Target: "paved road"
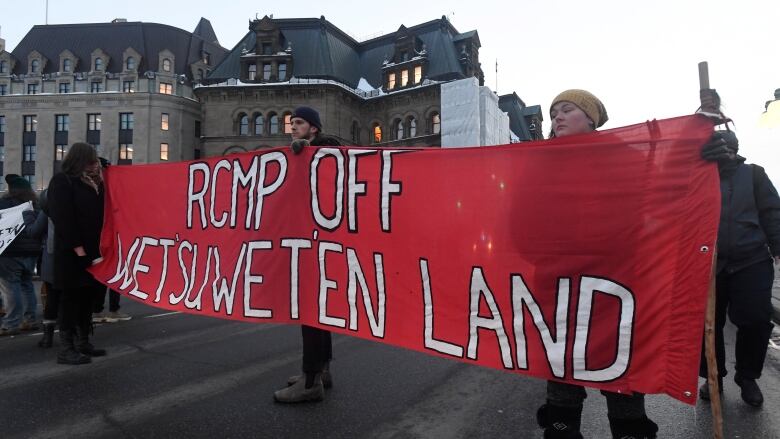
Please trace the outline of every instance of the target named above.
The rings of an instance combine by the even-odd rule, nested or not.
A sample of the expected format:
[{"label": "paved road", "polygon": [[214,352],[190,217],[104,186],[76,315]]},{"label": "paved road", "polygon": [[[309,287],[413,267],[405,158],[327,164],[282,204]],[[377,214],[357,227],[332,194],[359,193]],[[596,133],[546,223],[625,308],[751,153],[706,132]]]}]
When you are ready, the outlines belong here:
[{"label": "paved road", "polygon": [[[334,336],[336,359],[333,364],[335,385],[323,403],[292,406],[274,404],[271,394],[299,367],[300,343],[299,329],[294,326],[245,324],[179,314],[170,314],[132,302],[125,302],[124,310],[136,316],[131,321],[98,326],[95,343],[109,349],[110,355],[89,365],[73,367],[55,364],[56,349],[44,350],[35,347],[38,335],[30,334],[0,339],[0,438],[206,438],[541,438],[533,416],[544,397],[544,382],[442,359],[344,336]],[[774,416],[780,407],[776,389],[780,388],[780,353],[771,351],[761,385],[768,391],[763,411],[744,406],[732,381],[727,380],[724,407],[727,438],[780,438],[780,426]],[[661,425],[660,438],[710,438],[710,408],[702,402],[693,408],[663,396],[649,396],[648,411]],[[604,398],[591,391],[584,414],[584,434],[590,438],[609,438]]]}]

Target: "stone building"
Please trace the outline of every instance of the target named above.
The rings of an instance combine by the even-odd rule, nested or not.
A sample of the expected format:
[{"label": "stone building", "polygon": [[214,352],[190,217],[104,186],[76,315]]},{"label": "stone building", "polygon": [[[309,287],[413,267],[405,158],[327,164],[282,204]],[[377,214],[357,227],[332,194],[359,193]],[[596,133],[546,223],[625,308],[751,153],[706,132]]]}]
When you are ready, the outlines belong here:
[{"label": "stone building", "polygon": [[58,167],[70,144],[81,141],[95,145],[99,154],[118,164],[143,163],[191,159],[198,155],[202,108],[193,94],[193,85],[207,74],[228,52],[220,45],[208,19],[201,19],[192,33],[162,24],[134,22],[118,19],[109,23],[34,26],[12,52],[0,51],[0,174],[16,173],[24,176],[38,189],[43,188]]}]

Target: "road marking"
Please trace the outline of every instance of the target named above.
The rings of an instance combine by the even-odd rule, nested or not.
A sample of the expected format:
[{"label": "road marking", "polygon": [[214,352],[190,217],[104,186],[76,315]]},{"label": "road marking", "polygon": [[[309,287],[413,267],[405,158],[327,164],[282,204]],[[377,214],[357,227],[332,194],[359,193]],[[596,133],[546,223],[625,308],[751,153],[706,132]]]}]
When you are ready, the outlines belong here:
[{"label": "road marking", "polygon": [[143,318],[154,318],[167,316],[172,315],[179,314],[182,312],[178,311],[173,311],[175,312],[171,312],[153,315],[146,316]]}]

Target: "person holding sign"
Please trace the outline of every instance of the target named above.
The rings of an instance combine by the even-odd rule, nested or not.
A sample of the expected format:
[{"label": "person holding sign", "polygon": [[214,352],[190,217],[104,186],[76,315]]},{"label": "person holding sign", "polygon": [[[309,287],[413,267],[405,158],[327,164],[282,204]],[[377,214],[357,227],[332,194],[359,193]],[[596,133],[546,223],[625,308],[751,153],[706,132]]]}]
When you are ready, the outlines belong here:
[{"label": "person holding sign", "polygon": [[57,363],[75,365],[89,363],[92,357],[107,355],[105,350],[95,348],[88,339],[92,330],[92,308],[97,289],[104,288],[87,270],[96,259],[100,258],[99,246],[103,217],[104,190],[100,163],[93,146],[85,143],[74,143],[62,162],[61,171],[52,177],[48,189],[48,200],[50,216],[55,228],[55,246],[54,287],[61,290],[60,307],[60,338],[63,350],[58,353]]},{"label": "person holding sign", "polygon": [[[544,439],[581,439],[580,427],[583,403],[587,395],[585,389],[581,386],[553,381],[547,381],[547,402],[537,411],[537,421],[544,430]],[[550,137],[560,137],[591,132],[602,126],[609,119],[605,107],[597,97],[585,90],[572,89],[560,93],[553,101],[550,108],[550,115],[552,126]],[[639,439],[651,439],[656,437],[658,426],[645,415],[644,394],[636,393],[628,395],[602,391],[607,401],[609,423],[613,438],[629,437]]]},{"label": "person holding sign", "polygon": [[[329,388],[333,385],[329,367],[332,356],[332,349],[331,332],[310,326],[301,325],[303,347],[302,374],[293,376],[288,379],[288,386],[275,392],[274,397],[275,401],[283,403],[293,403],[311,401],[321,401],[324,397],[324,389]],[[297,155],[306,145],[319,146],[337,146],[341,144],[336,138],[321,134],[322,126],[318,112],[310,107],[301,106],[295,109],[291,117],[292,150]]]}]

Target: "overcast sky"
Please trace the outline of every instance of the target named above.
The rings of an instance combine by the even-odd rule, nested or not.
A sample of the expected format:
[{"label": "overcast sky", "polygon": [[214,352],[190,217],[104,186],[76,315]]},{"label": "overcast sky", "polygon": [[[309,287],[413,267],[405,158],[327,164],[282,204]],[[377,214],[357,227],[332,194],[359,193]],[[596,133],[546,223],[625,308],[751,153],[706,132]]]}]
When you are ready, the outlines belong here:
[{"label": "overcast sky", "polygon": [[[780,186],[780,128],[762,128],[758,122],[766,101],[772,99],[774,90],[780,87],[780,1],[774,0],[673,0],[657,0],[653,2],[553,0],[529,2],[484,0],[356,2],[289,1],[277,4],[244,0],[221,2],[198,0],[171,2],[141,0],[108,3],[103,0],[49,0],[48,24],[103,22],[119,17],[133,21],[158,22],[193,31],[201,16],[210,20],[222,45],[230,49],[246,34],[250,18],[273,14],[275,18],[324,17],[359,41],[397,30],[401,24],[411,26],[446,15],[460,32],[478,29],[481,42],[480,58],[488,86],[502,94],[514,91],[529,105],[541,104],[545,114],[554,95],[567,88],[584,88],[601,97],[611,117],[605,128],[693,113],[698,106],[698,61],[709,61],[711,85],[721,93],[725,113],[735,120],[743,156],[767,169],[776,186]],[[28,0],[22,5],[4,5],[0,18],[1,34],[11,52],[31,27],[45,22],[45,0]],[[498,81],[494,69],[498,60]]]}]

